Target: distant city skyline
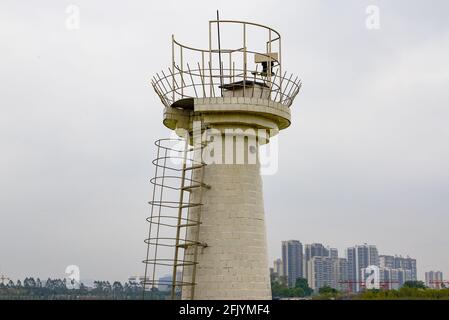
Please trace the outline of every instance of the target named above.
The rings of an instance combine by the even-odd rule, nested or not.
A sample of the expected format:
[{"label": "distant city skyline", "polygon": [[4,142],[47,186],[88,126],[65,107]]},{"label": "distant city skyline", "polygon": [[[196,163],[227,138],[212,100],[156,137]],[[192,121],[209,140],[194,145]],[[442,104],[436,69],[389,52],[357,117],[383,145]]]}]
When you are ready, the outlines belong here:
[{"label": "distant city skyline", "polygon": [[[442,273],[427,270],[420,276],[418,272],[419,261],[413,257],[399,253],[391,255],[386,255],[379,251],[376,245],[361,244],[346,248],[342,257],[338,253],[338,249],[319,243],[305,244],[298,240],[283,240],[281,244],[282,257],[274,259],[270,267],[270,271],[278,280],[285,276],[288,284],[291,288],[295,282],[291,277],[308,279],[309,285],[312,289],[316,290],[325,285],[329,285],[339,290],[345,290],[345,285],[353,286],[354,290],[359,291],[361,287],[360,283],[366,280],[365,269],[370,266],[378,266],[380,273],[379,278],[383,286],[396,289],[407,281],[422,281],[428,283],[435,280],[444,281]],[[298,265],[302,265],[304,272],[299,271]],[[288,258],[287,263],[283,261]]]},{"label": "distant city skyline", "polygon": [[[339,257],[346,257],[346,250],[354,245],[347,247],[338,248],[332,245],[329,245],[325,243],[316,242],[307,243],[300,240],[296,241],[300,241],[303,246],[304,250],[304,259],[306,256],[306,246],[314,244],[322,245],[325,250],[334,249],[338,251]],[[417,266],[417,277],[419,281],[425,281],[425,273],[434,270],[445,270],[449,268],[449,266],[431,266],[426,269],[418,263]],[[418,261],[420,260],[410,254],[405,250],[401,251],[398,253],[385,252],[379,249],[379,257],[384,256],[390,256],[395,257],[406,258],[410,257],[415,259]],[[270,267],[272,267],[274,261],[282,258],[282,254],[276,255],[275,253],[270,255]],[[361,244],[366,244],[366,242],[361,242]],[[304,272],[307,273],[306,266]],[[291,241],[289,240],[282,240],[285,241]],[[277,250],[280,252],[283,250]]]}]

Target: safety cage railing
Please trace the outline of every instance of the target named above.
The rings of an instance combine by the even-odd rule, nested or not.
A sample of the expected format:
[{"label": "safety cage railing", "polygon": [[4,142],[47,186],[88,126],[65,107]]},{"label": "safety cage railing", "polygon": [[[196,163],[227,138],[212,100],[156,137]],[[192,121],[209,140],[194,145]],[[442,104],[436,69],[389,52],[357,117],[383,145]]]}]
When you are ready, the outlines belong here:
[{"label": "safety cage railing", "polygon": [[[189,145],[187,139],[160,139],[155,142],[157,149],[157,156],[152,162],[155,167],[155,175],[150,181],[153,187],[150,205],[150,216],[145,220],[149,223],[148,236],[144,241],[147,246],[146,258],[143,262],[145,266],[145,274],[142,282],[144,298],[147,291],[162,290],[170,291],[172,299],[180,299],[183,287],[190,287],[189,291],[194,292],[192,288],[195,284],[195,278],[191,276],[186,281],[183,274],[186,268],[196,269],[197,261],[197,248],[206,245],[199,241],[199,232],[191,232],[191,228],[198,230],[201,223],[201,217],[198,210],[193,218],[191,210],[202,207],[201,197],[192,197],[192,191],[204,188],[211,188],[202,181],[202,171],[205,165],[201,160],[195,160],[196,152],[201,152],[202,146],[194,147]],[[186,254],[192,247],[194,254]]]}]

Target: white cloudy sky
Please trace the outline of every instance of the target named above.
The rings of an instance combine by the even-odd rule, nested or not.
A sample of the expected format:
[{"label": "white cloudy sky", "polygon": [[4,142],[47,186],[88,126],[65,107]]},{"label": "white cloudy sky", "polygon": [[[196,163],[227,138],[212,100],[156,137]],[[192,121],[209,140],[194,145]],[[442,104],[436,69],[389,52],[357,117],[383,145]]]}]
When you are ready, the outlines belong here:
[{"label": "white cloudy sky", "polygon": [[[292,108],[292,126],[280,135],[280,169],[277,175],[264,178],[265,198],[270,259],[280,256],[280,240],[299,239],[304,243],[321,242],[341,249],[366,242],[377,245],[381,253],[410,255],[417,258],[421,278],[425,270],[438,269],[449,275],[449,120],[449,3],[445,0],[423,1],[387,0],[305,1],[127,1],[30,1],[3,0],[0,6],[0,272],[13,278],[29,276],[63,276],[66,265],[79,264],[83,278],[123,279],[143,272],[145,225],[151,188],[148,180],[152,176],[153,141],[170,133],[161,125],[162,106],[147,82],[153,74],[170,64],[170,34],[196,46],[207,45],[207,21],[214,18],[216,8],[220,9],[222,18],[254,21],[272,26],[283,34],[283,66],[302,77],[305,86]],[[380,10],[380,30],[368,30],[365,26],[367,5],[377,5]],[[66,9],[71,3],[80,7],[80,30],[66,29]]]}]

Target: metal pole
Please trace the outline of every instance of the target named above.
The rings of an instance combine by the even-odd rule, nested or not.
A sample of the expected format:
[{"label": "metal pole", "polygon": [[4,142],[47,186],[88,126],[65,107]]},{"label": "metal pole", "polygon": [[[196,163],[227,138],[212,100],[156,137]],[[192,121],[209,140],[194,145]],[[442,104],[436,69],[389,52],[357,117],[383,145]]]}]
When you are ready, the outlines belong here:
[{"label": "metal pole", "polygon": [[[280,35],[279,37],[279,58],[278,56],[279,64],[279,74],[282,78],[282,40]],[[280,90],[282,93],[282,79],[280,79]]]},{"label": "metal pole", "polygon": [[220,25],[219,12],[217,9],[217,20],[218,38],[218,45],[219,55],[220,73],[220,81],[221,93],[221,97],[223,97],[223,71],[221,53],[221,46],[220,29]]},{"label": "metal pole", "polygon": [[212,71],[212,32],[211,30],[212,26],[212,22],[209,22],[209,60],[210,78],[210,97],[212,97],[213,84]]},{"label": "metal pole", "polygon": [[246,23],[244,23],[243,26],[243,32],[244,50],[244,71],[243,90],[243,96],[245,97],[246,86],[247,68],[247,57],[246,38]]},{"label": "metal pole", "polygon": [[180,70],[181,80],[181,99],[184,98],[184,87],[183,82],[184,84],[183,73],[184,73],[183,68],[183,48],[184,47],[180,46],[180,54],[181,66]]},{"label": "metal pole", "polygon": [[[202,51],[202,71],[201,73],[201,68],[199,68],[200,70],[200,74],[202,74],[203,94],[204,92],[203,98],[207,97],[206,96],[206,92],[204,88],[204,82],[207,80],[203,77],[205,77],[205,62],[204,51]],[[199,67],[199,62],[198,65]]]},{"label": "metal pole", "polygon": [[231,79],[232,77],[232,51],[230,51],[229,54],[229,83],[232,83]]},{"label": "metal pole", "polygon": [[270,84],[269,95],[269,99],[271,99],[271,95],[272,85],[271,81],[272,73],[272,59],[271,54],[272,48],[271,44],[272,40],[272,36],[271,29],[269,29],[269,44],[267,49],[268,49],[269,62],[268,63],[268,80]]},{"label": "metal pole", "polygon": [[[175,70],[175,50],[174,45],[175,47],[174,35],[172,35],[172,70]],[[175,90],[173,90],[172,97],[172,103],[176,102],[175,101]],[[174,89],[175,87],[175,81],[174,76],[173,74],[172,83]]]}]

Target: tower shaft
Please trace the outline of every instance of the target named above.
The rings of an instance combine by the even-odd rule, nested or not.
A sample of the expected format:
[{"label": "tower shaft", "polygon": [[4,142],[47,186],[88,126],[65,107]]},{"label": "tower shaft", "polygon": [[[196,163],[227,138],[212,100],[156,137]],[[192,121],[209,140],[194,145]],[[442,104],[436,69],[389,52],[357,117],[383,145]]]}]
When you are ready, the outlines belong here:
[{"label": "tower shaft", "polygon": [[[197,266],[184,267],[183,282],[188,283],[196,282],[194,286],[183,288],[182,299],[249,299],[253,300],[266,299],[271,299],[270,279],[269,279],[262,183],[259,163],[250,163],[245,155],[245,164],[215,164],[207,165],[204,169],[204,182],[212,188],[205,191],[196,191],[192,193],[193,201],[198,201],[201,196],[203,206],[192,210],[190,219],[202,221],[199,230],[199,241],[206,245],[198,250],[196,260]],[[194,260],[195,248],[191,247],[186,252],[186,260]],[[194,239],[198,227],[193,227],[188,230],[187,239]],[[194,179],[199,180],[200,176]]]},{"label": "tower shaft", "polygon": [[[288,108],[278,105],[268,106],[268,100],[262,101],[251,98],[223,98],[212,99],[195,99],[193,111],[170,108],[165,112],[165,124],[175,130],[193,133],[192,143],[194,147],[202,144],[200,161],[207,163],[202,169],[194,173],[193,180],[202,181],[211,188],[206,190],[196,189],[191,191],[190,202],[203,204],[190,210],[189,220],[200,221],[200,226],[192,226],[187,229],[187,239],[193,243],[198,242],[203,245],[186,248],[184,260],[195,261],[195,265],[184,266],[182,282],[194,285],[182,287],[182,299],[230,299],[234,300],[243,299],[259,300],[271,299],[271,292],[268,261],[262,179],[260,173],[259,145],[268,143],[270,137],[289,122]],[[200,134],[207,142],[198,142],[195,128],[201,122]]]}]

